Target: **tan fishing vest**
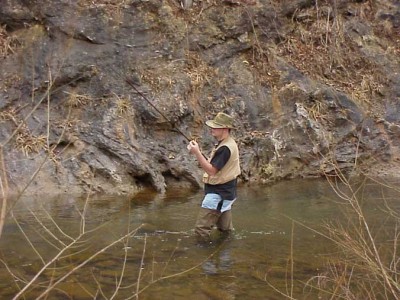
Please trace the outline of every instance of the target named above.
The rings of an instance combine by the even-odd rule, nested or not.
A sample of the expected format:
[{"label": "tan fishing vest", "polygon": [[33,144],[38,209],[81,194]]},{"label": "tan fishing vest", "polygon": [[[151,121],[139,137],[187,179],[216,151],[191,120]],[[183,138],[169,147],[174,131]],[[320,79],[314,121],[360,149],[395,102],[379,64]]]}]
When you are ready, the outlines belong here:
[{"label": "tan fishing vest", "polygon": [[231,155],[229,159],[223,168],[217,172],[213,177],[204,172],[203,178],[203,182],[209,184],[215,185],[218,184],[222,184],[230,181],[234,179],[241,173],[239,161],[239,153],[237,145],[233,138],[229,136],[225,139],[212,151],[210,156],[209,161],[213,158],[217,150],[223,146],[227,146],[230,149]]}]

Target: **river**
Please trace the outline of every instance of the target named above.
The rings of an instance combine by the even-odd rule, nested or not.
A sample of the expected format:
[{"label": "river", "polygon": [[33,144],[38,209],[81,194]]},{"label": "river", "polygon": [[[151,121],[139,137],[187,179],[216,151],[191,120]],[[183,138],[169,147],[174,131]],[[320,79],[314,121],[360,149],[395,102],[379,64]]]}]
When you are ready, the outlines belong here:
[{"label": "river", "polygon": [[[202,195],[202,191],[173,190],[162,196],[146,192],[130,200],[125,197],[105,197],[75,198],[67,195],[51,199],[36,197],[21,199],[15,206],[6,223],[0,243],[2,263],[0,267],[0,299],[11,299],[28,284],[28,288],[22,293],[26,299],[38,299],[49,286],[55,285],[47,299],[263,299],[284,299],[283,293],[297,299],[329,299],[329,295],[310,287],[316,284],[331,267],[332,258],[338,259],[338,249],[328,237],[326,227],[338,224],[352,226],[352,218],[358,219],[347,202],[340,199],[326,180],[303,180],[283,181],[270,186],[243,186],[238,189],[239,196],[233,208],[234,232],[230,237],[213,236],[214,243],[207,245],[198,245],[193,235],[193,229]],[[389,247],[396,221],[391,221],[386,211],[389,204],[394,213],[400,213],[400,206],[396,191],[369,183],[357,192],[363,210],[372,228],[385,233],[378,238]]]}]

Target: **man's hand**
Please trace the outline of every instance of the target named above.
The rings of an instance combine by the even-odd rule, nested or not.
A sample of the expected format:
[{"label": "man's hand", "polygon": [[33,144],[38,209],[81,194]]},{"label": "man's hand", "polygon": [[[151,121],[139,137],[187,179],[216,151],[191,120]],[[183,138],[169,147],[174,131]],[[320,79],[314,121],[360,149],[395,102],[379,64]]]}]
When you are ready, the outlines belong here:
[{"label": "man's hand", "polygon": [[218,172],[218,169],[213,166],[203,154],[202,154],[198,144],[195,140],[191,140],[187,146],[189,153],[195,155],[199,163],[201,168],[208,174],[213,176],[214,175]]},{"label": "man's hand", "polygon": [[187,146],[187,148],[189,151],[189,153],[193,154],[200,153],[199,145],[198,144],[195,140],[191,140]]}]

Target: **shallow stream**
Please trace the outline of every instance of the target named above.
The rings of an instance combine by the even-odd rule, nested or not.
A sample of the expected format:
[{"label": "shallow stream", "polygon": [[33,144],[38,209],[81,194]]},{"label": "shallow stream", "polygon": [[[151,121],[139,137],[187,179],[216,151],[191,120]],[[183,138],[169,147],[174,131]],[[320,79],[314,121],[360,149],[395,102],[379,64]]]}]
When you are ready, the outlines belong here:
[{"label": "shallow stream", "polygon": [[[163,196],[145,193],[132,199],[121,197],[92,197],[88,201],[67,196],[54,199],[29,198],[20,201],[14,206],[13,217],[9,217],[0,240],[0,249],[3,262],[0,266],[0,299],[12,299],[40,270],[40,274],[25,293],[26,299],[37,299],[48,286],[56,284],[48,299],[265,299],[285,299],[281,294],[291,295],[297,299],[318,299],[322,294],[306,286],[307,282],[314,283],[314,279],[325,271],[327,259],[337,254],[334,244],[318,233],[326,233],[325,226],[338,221],[345,226],[351,218],[348,213],[349,205],[344,203],[325,180],[294,180],[269,186],[240,187],[238,199],[233,208],[233,216],[235,232],[228,238],[213,234],[214,243],[207,245],[198,245],[193,235],[193,229],[203,192],[175,190]],[[394,224],[387,220],[384,201],[396,211],[400,211],[400,202],[392,189],[377,188],[373,185],[368,185],[362,191],[362,207],[371,225],[388,234],[380,239],[390,239]],[[129,238],[123,238],[129,231],[133,231]],[[42,268],[50,261],[48,268]]]}]

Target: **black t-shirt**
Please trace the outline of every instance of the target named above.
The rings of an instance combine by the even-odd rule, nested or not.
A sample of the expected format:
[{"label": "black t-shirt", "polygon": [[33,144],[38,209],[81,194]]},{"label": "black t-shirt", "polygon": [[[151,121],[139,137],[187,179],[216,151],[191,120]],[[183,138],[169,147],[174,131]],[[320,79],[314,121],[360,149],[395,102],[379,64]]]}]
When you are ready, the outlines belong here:
[{"label": "black t-shirt", "polygon": [[210,163],[217,169],[220,170],[223,168],[229,159],[231,155],[230,149],[226,146],[221,146],[216,152]]},{"label": "black t-shirt", "polygon": [[[232,200],[236,198],[236,189],[237,181],[238,180],[234,179],[226,183],[213,185],[209,184],[205,184],[205,194],[212,193],[220,194],[224,201],[225,200]],[[216,152],[210,163],[219,170],[223,168],[229,159],[231,155],[230,149],[226,146],[221,146]]]}]

